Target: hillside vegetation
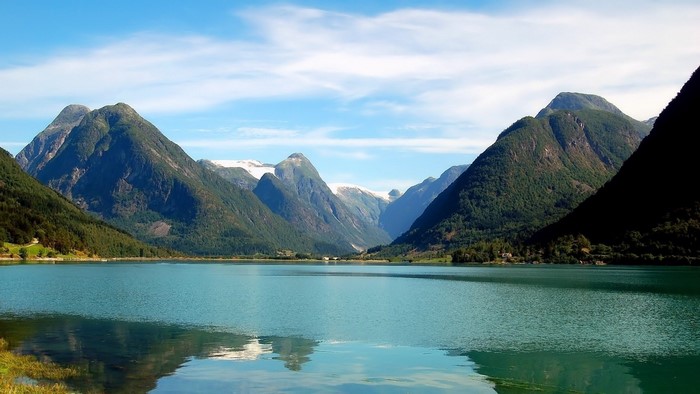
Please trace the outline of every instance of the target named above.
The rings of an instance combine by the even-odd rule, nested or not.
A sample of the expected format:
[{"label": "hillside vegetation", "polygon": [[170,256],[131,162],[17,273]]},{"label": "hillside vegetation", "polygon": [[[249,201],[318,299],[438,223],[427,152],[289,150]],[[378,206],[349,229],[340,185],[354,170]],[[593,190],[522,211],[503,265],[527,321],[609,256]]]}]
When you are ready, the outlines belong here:
[{"label": "hillside vegetation", "polygon": [[29,244],[35,238],[44,246],[65,254],[80,251],[87,255],[107,257],[150,257],[167,255],[168,253],[136,240],[128,234],[109,225],[100,220],[85,213],[61,195],[44,186],[23,171],[7,151],[0,149],[0,243]]},{"label": "hillside vegetation", "polygon": [[695,183],[695,176],[699,169],[696,152],[700,142],[700,132],[697,125],[697,115],[700,111],[700,69],[698,69],[659,116],[649,136],[644,139],[637,150],[625,163],[612,180],[560,221],[540,231],[532,238],[533,242],[546,245],[560,243],[563,239],[575,237],[584,238],[599,249],[598,253],[606,257],[615,256],[616,262],[659,262],[672,263],[697,262],[700,252],[700,190]]},{"label": "hillside vegetation", "polygon": [[642,138],[633,124],[623,117],[607,111],[595,109],[583,109],[578,111],[558,110],[541,118],[525,117],[501,133],[496,142],[479,155],[464,173],[430,204],[423,214],[414,223],[409,231],[397,239],[393,244],[407,244],[420,249],[450,249],[470,245],[480,241],[503,239],[511,241],[523,240],[537,230],[563,217],[613,176],[638,145]]}]

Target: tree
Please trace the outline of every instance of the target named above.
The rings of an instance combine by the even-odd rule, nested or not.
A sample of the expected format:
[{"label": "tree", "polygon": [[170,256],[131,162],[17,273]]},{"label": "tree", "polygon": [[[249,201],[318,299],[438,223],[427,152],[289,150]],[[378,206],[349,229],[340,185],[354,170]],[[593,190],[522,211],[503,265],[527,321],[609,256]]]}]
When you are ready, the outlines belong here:
[{"label": "tree", "polygon": [[26,260],[28,257],[28,250],[25,248],[23,247],[19,249],[19,256],[22,260]]}]

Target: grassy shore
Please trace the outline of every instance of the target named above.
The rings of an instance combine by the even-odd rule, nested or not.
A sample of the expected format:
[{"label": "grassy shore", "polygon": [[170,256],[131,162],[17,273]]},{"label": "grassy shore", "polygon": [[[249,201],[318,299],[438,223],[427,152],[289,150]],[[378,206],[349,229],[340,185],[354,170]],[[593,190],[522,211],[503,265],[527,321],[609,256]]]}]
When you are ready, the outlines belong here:
[{"label": "grassy shore", "polygon": [[76,368],[70,368],[62,367],[50,362],[42,362],[38,360],[33,356],[16,354],[8,350],[8,343],[2,338],[0,338],[0,392],[21,394],[26,393],[68,393],[73,392],[62,382],[68,378],[78,376],[81,372]]}]

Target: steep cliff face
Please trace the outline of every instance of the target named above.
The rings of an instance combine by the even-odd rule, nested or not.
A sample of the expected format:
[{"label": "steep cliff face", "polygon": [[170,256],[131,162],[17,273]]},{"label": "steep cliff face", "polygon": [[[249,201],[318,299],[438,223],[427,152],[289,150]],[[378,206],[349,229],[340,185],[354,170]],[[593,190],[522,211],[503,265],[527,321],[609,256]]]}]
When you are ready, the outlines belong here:
[{"label": "steep cliff face", "polygon": [[20,151],[16,157],[17,163],[27,172],[34,175],[43,168],[46,163],[53,158],[73,128],[78,125],[84,116],[90,111],[89,108],[81,105],[69,105],[62,110],[57,117],[24,148]]}]

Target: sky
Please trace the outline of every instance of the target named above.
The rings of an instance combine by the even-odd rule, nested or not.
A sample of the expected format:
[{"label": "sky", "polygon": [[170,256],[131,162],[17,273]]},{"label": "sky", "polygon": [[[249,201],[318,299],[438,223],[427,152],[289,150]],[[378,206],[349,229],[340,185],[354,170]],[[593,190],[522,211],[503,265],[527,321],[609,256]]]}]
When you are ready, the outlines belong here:
[{"label": "sky", "polygon": [[0,2],[0,129],[0,146],[15,155],[68,104],[82,104],[94,109],[120,102],[127,103],[195,159],[228,160],[254,159],[274,165],[297,151],[309,158],[327,183],[353,183],[376,191],[407,188],[454,165],[468,164],[496,140],[498,134],[523,116],[533,116],[560,92],[567,91],[600,95],[631,116],[642,121],[660,113],[700,64],[700,1],[582,1],[432,1],[418,0],[364,1],[139,1],[123,0],[118,2],[10,0]]}]

